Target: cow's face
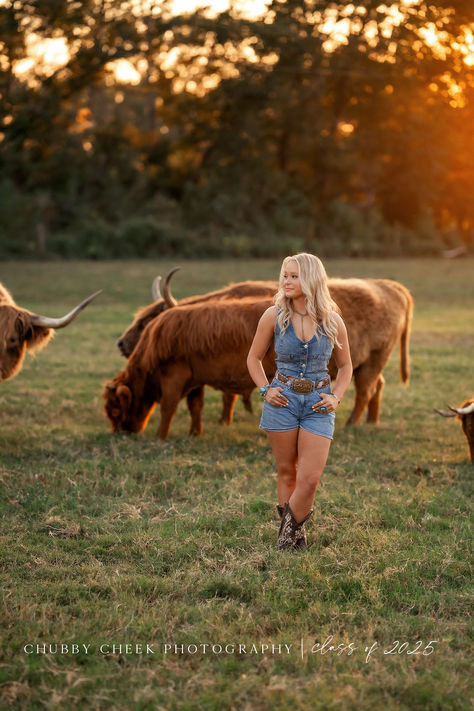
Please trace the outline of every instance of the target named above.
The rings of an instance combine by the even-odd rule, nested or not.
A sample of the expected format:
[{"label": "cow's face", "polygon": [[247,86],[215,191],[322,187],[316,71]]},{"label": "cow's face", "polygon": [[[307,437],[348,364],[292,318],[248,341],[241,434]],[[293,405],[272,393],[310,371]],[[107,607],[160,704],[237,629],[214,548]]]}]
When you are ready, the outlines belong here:
[{"label": "cow's face", "polygon": [[139,432],[144,429],[153,411],[156,401],[149,396],[136,392],[133,383],[128,381],[121,375],[118,375],[113,381],[106,384],[103,395],[105,403],[105,409],[107,416],[111,423],[114,432],[123,431],[133,433]]},{"label": "cow's face", "polygon": [[52,333],[50,329],[34,326],[31,321],[31,317],[28,312],[9,306],[0,306],[0,381],[10,378],[17,374],[21,368],[26,350],[30,350],[47,343]]},{"label": "cow's face", "polygon": [[122,335],[117,342],[118,347],[123,356],[129,357],[137,344],[145,327],[168,307],[165,301],[162,298],[161,300],[144,308],[137,314],[133,323]]}]

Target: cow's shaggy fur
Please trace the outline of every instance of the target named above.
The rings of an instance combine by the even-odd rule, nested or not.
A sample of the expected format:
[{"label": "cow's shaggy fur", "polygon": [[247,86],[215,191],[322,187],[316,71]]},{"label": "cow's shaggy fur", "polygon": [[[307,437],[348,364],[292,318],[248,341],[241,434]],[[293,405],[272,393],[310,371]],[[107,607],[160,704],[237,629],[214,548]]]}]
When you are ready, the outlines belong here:
[{"label": "cow's shaggy fur", "polygon": [[[212,301],[229,300],[249,297],[258,298],[268,298],[274,295],[278,287],[277,283],[273,281],[247,281],[235,284],[231,284],[224,288],[201,295],[192,296],[181,300],[177,305],[184,306]],[[129,357],[137,343],[146,326],[159,315],[169,308],[164,300],[160,299],[156,302],[140,309],[135,316],[133,322],[126,330],[118,340],[118,347],[124,356]]]},{"label": "cow's shaggy fur", "polygon": [[260,317],[264,311],[272,305],[272,300],[239,299],[234,301],[227,300],[193,305],[179,306],[167,311],[150,326],[149,341],[154,344],[152,349],[146,349],[145,362],[152,368],[152,358],[164,359],[187,357],[191,353],[207,356],[210,360],[224,353],[238,349],[245,343],[251,343]]},{"label": "cow's shaggy fur", "polygon": [[53,334],[51,329],[38,326],[32,323],[32,313],[17,306],[8,290],[0,283],[0,381],[13,377],[20,371],[26,351],[31,351],[45,346]]},{"label": "cow's shaggy fur", "polygon": [[[465,435],[467,439],[470,452],[471,463],[474,463],[474,412],[471,412],[465,415],[456,415],[461,421],[462,428]],[[463,409],[473,404],[474,403],[474,399],[469,399],[462,404],[459,409]]]}]

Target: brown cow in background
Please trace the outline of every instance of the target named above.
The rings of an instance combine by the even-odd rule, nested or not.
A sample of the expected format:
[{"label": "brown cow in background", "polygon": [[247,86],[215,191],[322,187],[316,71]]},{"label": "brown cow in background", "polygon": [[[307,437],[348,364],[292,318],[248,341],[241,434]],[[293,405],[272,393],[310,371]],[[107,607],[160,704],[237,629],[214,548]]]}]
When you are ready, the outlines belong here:
[{"label": "brown cow in background", "polygon": [[66,326],[101,292],[99,291],[87,298],[68,314],[62,318],[56,319],[37,315],[26,309],[19,308],[6,288],[0,284],[0,382],[16,375],[21,368],[26,351],[31,351],[45,346],[51,337],[54,329],[59,329]]},{"label": "brown cow in background", "polygon": [[[264,310],[271,305],[272,300],[257,300],[240,299],[219,301],[177,307],[165,311],[146,327],[125,368],[113,381],[107,384],[104,392],[105,408],[114,431],[140,432],[145,427],[156,403],[161,402],[161,421],[157,435],[163,439],[167,437],[171,421],[180,399],[189,393],[197,393],[189,404],[192,418],[191,433],[201,433],[202,398],[196,395],[206,384],[221,390],[229,389],[237,394],[251,390],[255,387],[247,370],[246,359],[258,322]],[[272,377],[275,367],[273,348],[263,362],[268,376]]]},{"label": "brown cow in background", "polygon": [[[139,310],[132,323],[117,341],[117,345],[122,355],[128,358],[138,342],[143,331],[148,324],[167,309],[180,305],[189,305],[216,300],[238,299],[248,297],[262,298],[273,296],[277,288],[276,282],[255,282],[249,281],[237,283],[209,293],[186,298],[178,302],[173,296],[169,285],[171,278],[181,267],[176,267],[169,272],[164,281],[162,295],[160,290],[161,276],[156,277],[152,286],[152,294],[155,302]],[[223,405],[219,423],[224,424],[231,424],[233,417],[233,411],[237,395],[228,389],[223,389]],[[200,425],[195,431],[193,414],[197,402],[204,403],[204,391],[202,387],[199,392],[191,392],[187,394],[187,402],[192,421],[190,434],[200,434],[201,430]],[[241,393],[244,406],[247,411],[252,412],[251,397],[254,385],[247,390]]]},{"label": "brown cow in background", "polygon": [[[400,377],[403,384],[407,384],[409,380],[409,342],[413,312],[413,300],[409,291],[401,284],[395,281],[384,279],[353,279],[329,279],[329,289],[332,297],[339,307],[347,330],[352,362],[355,391],[354,406],[346,424],[357,424],[360,420],[364,410],[367,406],[367,423],[379,423],[381,398],[385,380],[382,373],[396,344],[400,343]],[[329,372],[333,379],[337,371],[332,357],[329,364]]]},{"label": "brown cow in background", "polygon": [[[140,431],[145,425],[156,401],[161,403],[162,421],[157,435],[166,437],[178,402],[185,394],[194,393],[190,406],[192,418],[191,433],[200,433],[202,401],[197,389],[206,385],[240,394],[255,388],[246,368],[246,359],[260,316],[273,303],[273,299],[243,299],[231,301],[214,301],[169,309],[148,324],[123,371],[107,386],[104,394],[107,414],[115,430]],[[400,341],[401,355],[401,375],[403,382],[408,382],[408,343],[412,312],[412,300],[408,291],[400,284],[386,280],[354,280],[332,280],[331,294],[340,307],[348,331],[356,389],[355,404],[348,423],[358,422],[364,409],[368,405],[368,421],[378,422],[381,396],[384,381],[382,371],[396,343]],[[271,378],[275,371],[274,353],[272,346],[265,357],[265,370]],[[328,367],[333,378],[336,373],[336,368],[332,358]]]},{"label": "brown cow in background", "polygon": [[467,439],[470,452],[471,463],[474,463],[474,399],[468,399],[458,408],[449,407],[449,411],[444,411],[437,409],[434,410],[439,414],[445,417],[456,417],[460,420],[463,431]]},{"label": "brown cow in background", "polygon": [[[364,410],[368,406],[367,421],[373,423],[379,422],[382,390],[385,382],[382,372],[396,343],[400,341],[400,370],[402,382],[407,384],[409,376],[408,346],[413,307],[411,295],[406,288],[397,282],[383,279],[329,279],[330,294],[340,308],[347,328],[354,371],[355,404],[346,424],[358,423]],[[162,296],[155,290],[156,303],[146,307],[138,313],[133,323],[122,336],[118,344],[123,353],[131,353],[146,326],[161,313],[178,305],[169,288],[169,280],[178,268],[174,268],[166,278]],[[254,282],[249,281],[229,286],[217,291],[183,300],[178,306],[246,296],[266,298],[273,296],[278,288],[278,282]],[[224,388],[224,405],[220,422],[231,422],[236,394]],[[203,392],[198,393],[190,392],[188,396],[188,409],[195,411],[197,400],[203,402]],[[249,389],[241,392],[248,410],[253,384]],[[335,360],[331,359],[329,368],[332,378],[336,375]],[[190,434],[198,434],[201,430],[200,424],[196,430],[192,424]],[[196,417],[192,414],[192,422],[196,423]]]},{"label": "brown cow in background", "polygon": [[152,286],[152,292],[155,302],[139,310],[135,316],[134,321],[118,339],[117,345],[122,355],[129,358],[145,328],[149,323],[166,310],[176,306],[189,305],[217,300],[239,299],[248,297],[265,298],[273,296],[278,288],[278,283],[274,281],[247,281],[229,285],[221,289],[204,294],[185,298],[178,302],[171,293],[170,284],[171,277],[181,268],[177,266],[169,272],[164,281],[162,296],[160,289],[161,280],[160,276],[155,279]]}]

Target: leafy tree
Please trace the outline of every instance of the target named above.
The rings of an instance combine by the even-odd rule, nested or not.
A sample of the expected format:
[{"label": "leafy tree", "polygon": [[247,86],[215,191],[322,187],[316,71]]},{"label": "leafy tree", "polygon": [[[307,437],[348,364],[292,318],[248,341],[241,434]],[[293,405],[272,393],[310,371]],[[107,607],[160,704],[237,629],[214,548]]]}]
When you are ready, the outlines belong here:
[{"label": "leafy tree", "polygon": [[[343,253],[383,250],[437,249],[434,224],[453,243],[459,233],[467,244],[472,240],[474,217],[471,197],[474,180],[470,157],[474,73],[466,39],[472,26],[468,1],[381,4],[368,0],[355,4],[309,0],[272,1],[263,19],[249,19],[232,9],[211,18],[206,10],[174,18],[167,2],[117,3],[113,0],[4,1],[0,9],[0,159],[7,210],[2,211],[3,235],[23,242],[24,253],[47,251],[49,244],[63,253],[85,249],[89,254],[128,253],[120,234],[129,234],[123,221],[144,225],[143,251],[148,249],[150,226],[157,219],[157,232],[180,230],[189,237],[186,248],[201,252],[205,236],[222,251],[221,234],[271,234],[283,250],[288,236],[297,235],[301,245],[310,248],[316,239]],[[26,58],[31,37],[63,40],[69,51],[63,66],[47,67],[38,62],[26,75],[17,74],[18,62]],[[135,65],[141,79],[137,84],[120,84],[112,71],[120,59]],[[422,246],[415,244],[421,221],[434,223],[430,238]],[[240,240],[238,250],[253,251],[253,243]],[[168,243],[184,250],[185,241],[171,237]],[[99,246],[90,243],[95,224]],[[81,246],[80,234],[87,235],[87,247]],[[402,225],[395,240],[392,225]],[[18,213],[24,195],[27,208]]]}]

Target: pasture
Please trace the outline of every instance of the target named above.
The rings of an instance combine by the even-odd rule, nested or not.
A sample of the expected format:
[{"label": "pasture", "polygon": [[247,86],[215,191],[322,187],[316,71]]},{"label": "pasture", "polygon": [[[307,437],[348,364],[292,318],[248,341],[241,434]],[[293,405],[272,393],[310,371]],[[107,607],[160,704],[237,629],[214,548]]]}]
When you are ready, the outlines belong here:
[{"label": "pasture", "polygon": [[[2,263],[0,277],[19,305],[49,316],[60,316],[99,287],[105,292],[34,358],[28,357],[19,376],[0,385],[0,453],[3,640],[0,649],[0,704],[11,709],[228,710],[335,710],[460,711],[470,708],[470,614],[472,603],[469,520],[473,473],[460,424],[432,412],[473,395],[472,353],[474,347],[472,261],[419,260],[327,260],[328,276],[386,277],[401,281],[413,294],[415,307],[411,346],[411,382],[406,388],[400,384],[398,347],[386,367],[380,426],[343,427],[354,395],[351,386],[338,410],[335,439],[315,501],[314,516],[307,527],[309,550],[301,555],[276,554],[276,477],[270,449],[257,423],[261,405],[255,390],[253,416],[237,401],[233,426],[219,427],[221,393],[206,389],[202,437],[190,439],[185,403],[181,403],[166,442],[155,440],[159,408],[139,436],[112,435],[103,411],[102,386],[126,364],[114,344],[139,307],[151,301],[151,280],[176,265],[172,261]],[[171,282],[176,298],[215,289],[233,280],[277,278],[280,261],[186,262]]]}]

